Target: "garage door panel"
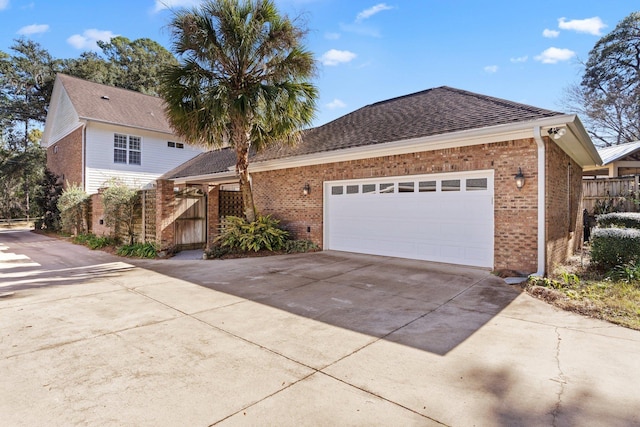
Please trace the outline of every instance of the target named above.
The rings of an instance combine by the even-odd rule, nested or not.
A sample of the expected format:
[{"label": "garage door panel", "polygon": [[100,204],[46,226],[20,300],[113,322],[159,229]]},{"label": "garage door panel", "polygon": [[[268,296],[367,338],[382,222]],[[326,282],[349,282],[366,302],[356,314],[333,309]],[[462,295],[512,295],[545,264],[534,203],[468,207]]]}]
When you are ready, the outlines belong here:
[{"label": "garage door panel", "polygon": [[[493,171],[483,171],[467,174],[446,174],[417,177],[402,177],[334,183],[327,183],[325,190],[326,215],[325,220],[326,239],[325,244],[328,249],[412,258],[486,267],[493,267],[494,210],[493,203]],[[444,180],[459,179],[461,183],[460,191],[441,192],[441,184],[436,192],[398,192],[400,182],[414,182],[416,191],[420,180]],[[375,185],[378,191],[380,183],[395,183],[394,193],[367,193],[331,195],[331,185]],[[465,191],[465,177],[486,178],[487,188],[479,191]]]}]

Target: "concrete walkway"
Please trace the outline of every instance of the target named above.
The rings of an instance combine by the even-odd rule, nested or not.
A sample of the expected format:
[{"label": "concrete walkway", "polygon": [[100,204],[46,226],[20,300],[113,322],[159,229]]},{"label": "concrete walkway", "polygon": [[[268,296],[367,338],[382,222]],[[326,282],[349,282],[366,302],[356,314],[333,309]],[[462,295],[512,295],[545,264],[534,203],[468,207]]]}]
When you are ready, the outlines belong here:
[{"label": "concrete walkway", "polygon": [[330,252],[220,261],[185,260],[131,261],[29,232],[0,232],[0,424],[9,426],[60,425],[204,426],[211,425],[330,425],[571,426],[594,425],[621,426],[640,425],[640,333],[558,310],[517,291],[482,270],[387,258]]}]

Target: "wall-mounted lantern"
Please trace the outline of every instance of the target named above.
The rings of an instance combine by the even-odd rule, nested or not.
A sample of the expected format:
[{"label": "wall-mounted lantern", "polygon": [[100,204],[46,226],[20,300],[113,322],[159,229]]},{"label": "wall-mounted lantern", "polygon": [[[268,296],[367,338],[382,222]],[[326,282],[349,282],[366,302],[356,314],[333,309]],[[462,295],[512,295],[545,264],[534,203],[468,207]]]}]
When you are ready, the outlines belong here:
[{"label": "wall-mounted lantern", "polygon": [[524,185],[525,183],[525,177],[520,167],[519,166],[518,172],[514,177],[516,185],[519,191]]},{"label": "wall-mounted lantern", "polygon": [[302,194],[304,195],[302,196],[306,196],[310,194],[310,187],[309,183],[306,183],[303,188]]}]

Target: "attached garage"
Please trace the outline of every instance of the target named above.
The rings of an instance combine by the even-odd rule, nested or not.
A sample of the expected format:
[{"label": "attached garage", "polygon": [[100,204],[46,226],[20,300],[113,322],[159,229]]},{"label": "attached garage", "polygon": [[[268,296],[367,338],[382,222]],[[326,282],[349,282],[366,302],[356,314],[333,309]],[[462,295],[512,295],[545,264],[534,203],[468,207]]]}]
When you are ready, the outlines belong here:
[{"label": "attached garage", "polygon": [[[406,258],[544,275],[545,271],[566,259],[582,243],[580,201],[582,167],[601,163],[600,158],[579,119],[575,116],[447,87],[440,87],[371,104],[321,126],[303,131],[300,144],[275,146],[250,155],[250,171],[255,205],[259,212],[278,218],[294,238],[311,241],[324,249]],[[171,190],[173,184],[205,184],[212,204],[217,203],[220,185],[237,181],[233,148],[224,148],[201,156],[164,176],[168,182],[157,184]],[[208,218],[210,242],[216,235],[217,218]],[[521,173],[526,181],[517,186],[513,176]]]},{"label": "attached garage", "polygon": [[493,171],[476,171],[478,172],[437,174],[326,182],[324,187],[325,207],[325,235],[324,242],[327,249],[441,262],[493,268],[494,238]]}]

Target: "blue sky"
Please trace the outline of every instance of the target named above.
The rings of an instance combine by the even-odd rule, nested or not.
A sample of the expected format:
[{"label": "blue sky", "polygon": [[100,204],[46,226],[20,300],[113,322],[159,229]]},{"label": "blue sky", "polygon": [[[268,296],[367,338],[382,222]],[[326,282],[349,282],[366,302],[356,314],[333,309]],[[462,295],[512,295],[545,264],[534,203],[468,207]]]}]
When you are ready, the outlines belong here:
[{"label": "blue sky", "polygon": [[[563,90],[571,84],[579,82],[582,71],[581,61],[586,61],[589,51],[600,38],[614,28],[618,22],[632,12],[640,9],[638,2],[629,0],[562,0],[529,2],[461,0],[275,0],[281,11],[304,21],[309,29],[306,44],[319,61],[317,84],[320,94],[315,125],[320,125],[370,103],[444,85],[550,109],[562,111]],[[0,50],[8,52],[13,39],[23,36],[38,42],[56,58],[72,58],[87,50],[96,49],[95,40],[121,35],[131,39],[149,37],[170,49],[170,41],[166,26],[171,15],[166,6],[179,7],[197,4],[199,0],[0,0]]]}]

